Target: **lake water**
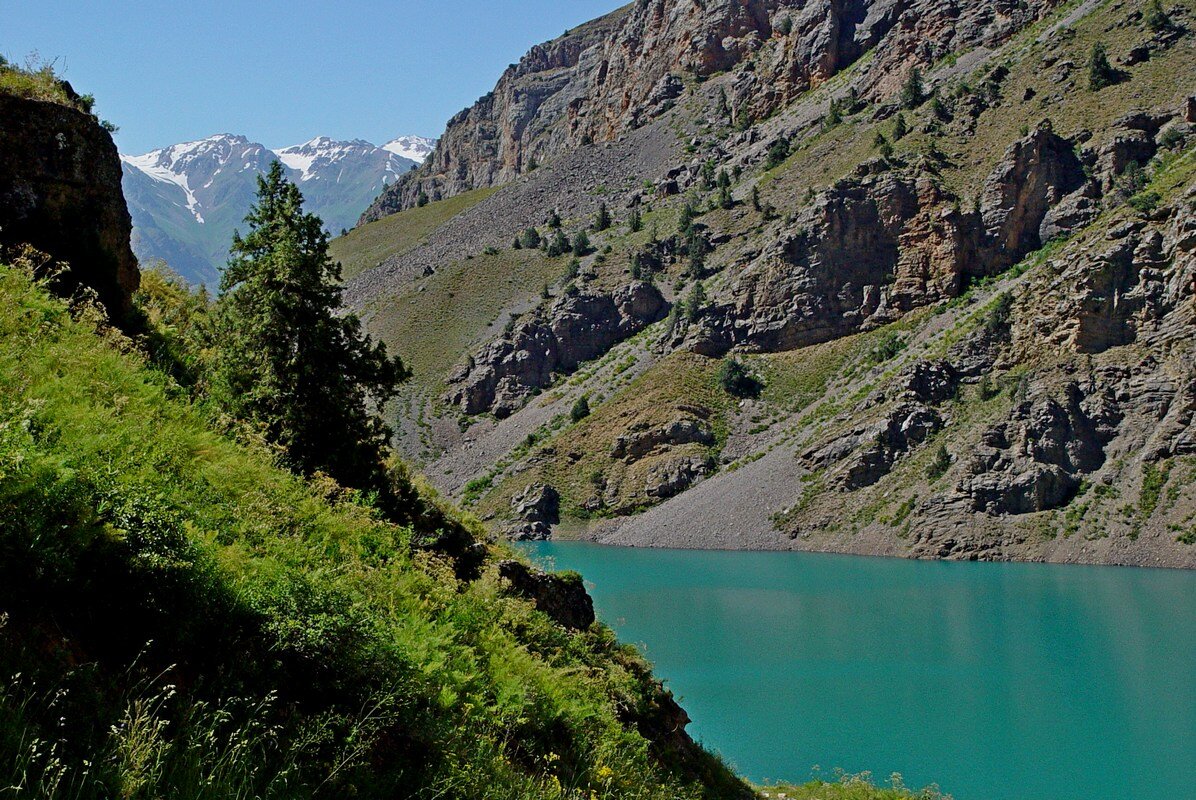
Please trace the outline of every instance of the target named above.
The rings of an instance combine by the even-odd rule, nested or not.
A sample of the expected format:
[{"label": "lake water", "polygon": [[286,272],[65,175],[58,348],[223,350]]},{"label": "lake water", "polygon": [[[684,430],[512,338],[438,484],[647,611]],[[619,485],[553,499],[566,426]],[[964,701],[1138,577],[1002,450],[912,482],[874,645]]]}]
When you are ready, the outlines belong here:
[{"label": "lake water", "polygon": [[815,765],[826,778],[838,767],[851,772],[869,771],[881,781],[899,771],[911,787],[935,782],[958,800],[1191,800],[1196,797],[1196,572],[1054,565],[927,562],[814,554],[627,549],[572,542],[531,544],[532,557],[561,569],[576,569],[586,577],[600,617],[626,640],[640,644],[693,719],[689,731],[751,779],[808,780]]}]

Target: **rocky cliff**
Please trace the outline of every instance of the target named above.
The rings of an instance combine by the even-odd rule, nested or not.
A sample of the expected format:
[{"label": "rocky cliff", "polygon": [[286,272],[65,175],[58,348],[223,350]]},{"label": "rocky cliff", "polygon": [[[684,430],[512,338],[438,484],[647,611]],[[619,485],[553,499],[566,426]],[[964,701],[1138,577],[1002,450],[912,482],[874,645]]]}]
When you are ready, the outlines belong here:
[{"label": "rocky cliff", "polygon": [[857,80],[859,97],[873,99],[896,94],[911,67],[925,67],[953,53],[996,45],[1059,5],[1059,0],[959,4],[934,0],[641,0],[533,49],[505,72],[493,91],[453,118],[434,153],[421,169],[383,194],[362,219],[368,221],[417,204],[422,196],[437,199],[509,181],[568,150],[592,142],[611,141],[672,109],[690,86],[724,72],[731,76],[720,93],[731,121],[743,128],[763,118],[870,54]]},{"label": "rocky cliff", "polygon": [[121,190],[121,164],[112,139],[93,116],[68,105],[0,94],[0,240],[9,245],[28,244],[69,265],[69,271],[60,279],[59,288],[68,295],[81,286],[93,289],[115,319],[123,318],[131,309],[131,298],[139,283],[138,265],[130,247],[131,221]]}]

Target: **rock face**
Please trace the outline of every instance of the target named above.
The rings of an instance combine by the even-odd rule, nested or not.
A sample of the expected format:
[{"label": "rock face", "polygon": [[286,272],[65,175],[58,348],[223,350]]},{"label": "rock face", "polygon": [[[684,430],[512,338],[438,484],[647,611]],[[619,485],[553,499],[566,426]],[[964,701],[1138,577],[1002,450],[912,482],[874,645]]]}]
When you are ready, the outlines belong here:
[{"label": "rock face", "polygon": [[131,221],[121,190],[121,164],[111,137],[92,116],[60,104],[0,95],[0,241],[6,244],[29,244],[70,266],[59,287],[68,295],[81,286],[93,289],[115,320],[121,321],[132,309],[132,295],[139,286],[139,268],[130,247]]},{"label": "rock face", "polygon": [[896,94],[910,66],[924,66],[954,51],[995,45],[1059,5],[1060,0],[957,4],[922,0],[641,0],[537,47],[505,72],[492,92],[452,119],[435,152],[421,169],[383,194],[362,219],[366,222],[415,205],[422,193],[435,199],[506,182],[566,150],[593,142],[610,141],[668,111],[685,90],[684,75],[706,78],[721,72],[732,72],[727,101],[732,120],[760,119],[872,52],[874,56],[853,85],[868,99]]},{"label": "rock face", "polygon": [[[794,222],[796,230],[764,251],[740,276],[731,290],[732,301],[712,309],[693,347],[697,352],[717,354],[738,345],[764,351],[785,350],[822,342],[896,319],[909,310],[957,295],[967,279],[999,273],[1042,244],[1042,229],[1049,211],[1070,196],[1092,192],[1072,144],[1044,125],[1011,146],[985,183],[977,210],[961,211],[958,200],[939,185],[932,172],[910,168],[846,179],[824,192]],[[1089,221],[1084,214],[1069,221],[1054,217],[1052,230]]]},{"label": "rock face", "polygon": [[533,393],[550,385],[554,374],[571,372],[582,362],[603,354],[614,344],[625,339],[664,316],[668,306],[657,288],[645,282],[634,282],[610,294],[567,294],[547,308],[541,308],[528,319],[515,325],[509,334],[490,344],[472,358],[449,380],[451,387],[446,399],[469,415],[491,410],[499,419],[508,416],[522,406]]},{"label": "rock face", "polygon": [[538,483],[529,486],[524,491],[512,498],[511,505],[513,514],[519,521],[510,532],[510,539],[517,541],[545,541],[551,537],[551,526],[559,521],[559,495],[555,488],[547,484]]},{"label": "rock face", "polygon": [[579,575],[575,573],[549,574],[533,569],[518,561],[508,560],[498,563],[499,574],[515,594],[532,600],[538,609],[564,627],[580,630],[590,627],[596,621],[592,600],[585,588]]}]

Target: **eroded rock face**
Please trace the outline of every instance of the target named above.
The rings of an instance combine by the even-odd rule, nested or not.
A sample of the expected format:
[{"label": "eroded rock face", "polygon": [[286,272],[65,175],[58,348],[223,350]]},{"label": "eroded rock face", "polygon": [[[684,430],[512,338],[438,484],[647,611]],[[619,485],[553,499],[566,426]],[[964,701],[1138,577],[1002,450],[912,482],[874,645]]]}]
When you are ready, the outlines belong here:
[{"label": "eroded rock face", "polygon": [[115,320],[121,321],[132,308],[132,294],[137,290],[140,278],[137,263],[130,247],[131,221],[122,193],[120,160],[110,135],[89,114],[61,105],[0,94],[0,242],[11,245],[29,244],[71,267],[58,288],[68,295],[81,285],[94,290]]},{"label": "eroded rock face", "polygon": [[529,486],[511,500],[512,512],[518,520],[508,534],[513,541],[545,541],[551,538],[551,526],[559,522],[559,494],[554,487],[548,484],[538,483]]},{"label": "eroded rock face", "polygon": [[592,600],[585,588],[579,575],[575,573],[559,574],[548,574],[517,561],[508,560],[498,563],[499,574],[515,594],[532,600],[537,608],[562,626],[577,630],[584,630],[594,623],[595,615]]},{"label": "eroded rock face", "polygon": [[[823,193],[795,221],[796,231],[769,248],[747,267],[731,288],[732,301],[715,307],[703,323],[693,349],[714,355],[739,344],[758,350],[785,350],[826,341],[896,319],[906,311],[957,295],[968,278],[997,274],[1042,245],[1041,230],[1049,210],[1065,198],[1087,190],[1084,173],[1071,143],[1043,125],[1011,147],[985,184],[978,210],[961,211],[957,199],[941,188],[932,175],[911,168],[843,180]],[[1080,215],[1072,223],[1083,224],[1088,219]]]},{"label": "eroded rock face", "polygon": [[1027,399],[1016,406],[1008,419],[986,430],[981,444],[968,463],[956,492],[970,499],[972,510],[994,515],[1031,513],[1063,506],[1074,496],[1083,477],[1097,470],[1105,461],[1104,446],[1115,436],[1122,414],[1111,392],[1090,386],[1088,394],[1075,382],[1064,387],[1057,395],[1045,394]]},{"label": "eroded rock face", "polygon": [[618,459],[631,463],[655,452],[674,446],[695,443],[708,446],[714,442],[714,437],[707,421],[690,418],[684,418],[656,428],[635,425],[625,434],[618,437],[611,452],[611,458]]},{"label": "eroded rock face", "polygon": [[663,317],[667,310],[667,304],[657,288],[645,282],[635,282],[610,294],[574,294],[565,296],[515,326],[509,334],[487,346],[449,379],[451,388],[446,399],[470,415],[490,410],[501,419],[518,410],[535,391],[551,385],[554,373],[570,373],[581,363],[605,353],[609,348]]},{"label": "eroded rock face", "polygon": [[1055,8],[1061,0],[1005,0],[993,3],[945,3],[933,0],[652,0],[637,2],[535,48],[502,76],[494,91],[452,119],[428,163],[381,196],[363,219],[368,221],[414,205],[422,193],[434,199],[508,181],[566,149],[612,139],[655,118],[671,108],[684,91],[683,75],[709,76],[731,71],[727,101],[733,120],[760,119],[849,66],[870,50],[876,53],[855,83],[863,96],[874,100],[897,94],[910,66],[929,64],[949,53],[998,44]]}]

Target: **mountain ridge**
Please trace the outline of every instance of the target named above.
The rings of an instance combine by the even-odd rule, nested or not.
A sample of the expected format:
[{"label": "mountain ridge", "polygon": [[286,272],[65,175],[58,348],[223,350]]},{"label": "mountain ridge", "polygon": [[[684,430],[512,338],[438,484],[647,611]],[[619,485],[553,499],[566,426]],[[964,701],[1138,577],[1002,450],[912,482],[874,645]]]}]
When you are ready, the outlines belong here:
[{"label": "mountain ridge", "polygon": [[330,234],[351,225],[373,197],[416,165],[416,160],[402,153],[416,155],[429,149],[429,141],[420,137],[399,137],[381,148],[364,140],[338,141],[321,135],[299,144],[273,149],[240,135],[223,133],[158,149],[139,155],[122,154],[125,192],[134,221],[133,249],[142,261],[163,260],[190,282],[217,285],[232,233],[249,209],[257,175],[264,173],[275,158],[283,162],[287,175],[301,187],[311,208],[323,219]]}]

